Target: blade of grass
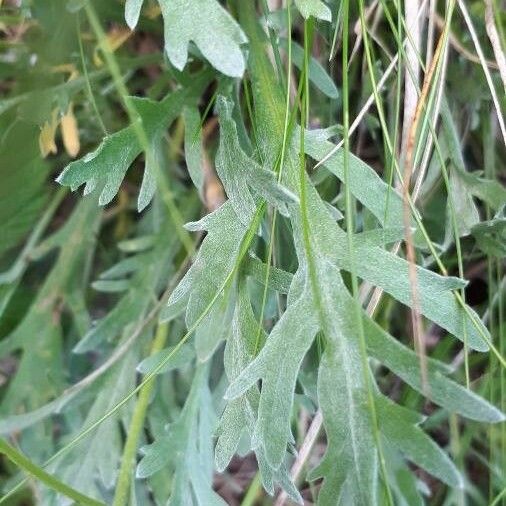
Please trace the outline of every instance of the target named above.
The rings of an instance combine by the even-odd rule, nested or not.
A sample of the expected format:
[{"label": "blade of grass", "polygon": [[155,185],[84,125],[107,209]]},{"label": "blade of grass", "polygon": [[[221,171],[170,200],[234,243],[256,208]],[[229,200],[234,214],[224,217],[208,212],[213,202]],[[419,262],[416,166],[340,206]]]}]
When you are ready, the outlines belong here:
[{"label": "blade of grass", "polygon": [[85,81],[88,97],[95,113],[97,119],[104,135],[107,136],[108,134],[106,127],[104,123],[101,115],[98,108],[92,88],[85,59],[84,51],[81,32],[81,26],[79,12],[76,16],[76,32],[79,48],[80,57],[81,61],[81,65]]},{"label": "blade of grass", "polygon": [[104,503],[98,501],[83,494],[62,482],[35,464],[29,459],[15,449],[4,440],[0,438],[0,453],[4,454],[11,461],[22,470],[31,475],[45,485],[57,492],[71,499],[79,504],[86,506],[104,506]]}]

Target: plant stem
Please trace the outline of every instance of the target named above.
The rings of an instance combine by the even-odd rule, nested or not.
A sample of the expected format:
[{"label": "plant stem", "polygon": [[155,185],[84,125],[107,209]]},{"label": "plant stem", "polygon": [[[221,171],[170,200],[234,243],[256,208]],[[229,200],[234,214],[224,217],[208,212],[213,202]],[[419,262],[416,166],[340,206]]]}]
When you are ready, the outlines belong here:
[{"label": "plant stem", "polygon": [[[139,439],[143,428],[147,410],[155,384],[153,381],[144,385],[140,392],[135,406],[126,441],[113,502],[113,506],[119,506],[128,504],[128,499],[132,475]],[[168,333],[168,323],[160,323],[157,328],[149,355],[153,355],[162,350],[166,342]]]},{"label": "plant stem", "polygon": [[240,506],[253,506],[258,498],[259,494],[262,489],[262,485],[260,472],[257,472],[252,481],[248,489],[246,494],[243,499]]}]

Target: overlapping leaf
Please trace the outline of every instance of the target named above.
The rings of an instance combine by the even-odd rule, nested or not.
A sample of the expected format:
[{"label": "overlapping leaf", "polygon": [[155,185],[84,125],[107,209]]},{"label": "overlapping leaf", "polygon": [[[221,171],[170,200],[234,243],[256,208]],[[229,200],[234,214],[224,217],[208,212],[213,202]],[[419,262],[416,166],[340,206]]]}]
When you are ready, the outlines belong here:
[{"label": "overlapping leaf", "polygon": [[[237,450],[241,439],[244,434],[248,434],[252,447],[255,452],[264,487],[271,496],[274,492],[274,486],[277,481],[297,503],[302,503],[302,498],[290,479],[284,463],[279,466],[271,466],[266,457],[264,448],[258,442],[254,432],[258,416],[259,391],[255,386],[242,395],[228,403],[222,415],[217,431],[217,440],[215,452],[216,467],[220,471],[224,470]],[[228,338],[225,353],[224,365],[228,380],[232,381],[236,379],[244,368],[253,360],[257,347],[265,338],[263,329],[259,329],[259,325],[255,319],[250,302],[246,284],[246,278],[242,277],[239,283],[236,307],[232,324],[232,331]]]},{"label": "overlapping leaf", "polygon": [[[193,231],[208,231],[192,266],[181,282],[171,295],[167,306],[161,317],[168,320],[186,308],[186,324],[191,328],[213,300],[218,292],[219,296],[199,327],[206,330],[197,330],[196,346],[200,358],[207,359],[225,336],[228,321],[232,317],[228,294],[223,292],[226,282],[236,265],[241,245],[256,212],[258,197],[264,198],[286,213],[286,203],[297,201],[292,193],[277,184],[274,174],[262,168],[242,150],[238,139],[236,126],[232,116],[232,103],[220,95],[217,100],[221,130],[220,143],[216,159],[216,168],[229,199],[221,207],[198,222],[188,224],[186,228]],[[257,193],[257,201],[251,193],[250,187]]]},{"label": "overlapping leaf", "polygon": [[[368,364],[362,358],[358,342],[355,303],[341,279],[340,269],[350,269],[346,238],[313,187],[306,181],[308,195],[306,213],[310,245],[304,244],[301,217],[295,205],[289,208],[297,249],[299,268],[291,287],[286,311],[275,326],[260,353],[233,382],[227,392],[227,398],[234,399],[245,393],[261,378],[262,387],[254,436],[255,444],[263,445],[268,462],[275,467],[282,462],[287,445],[292,439],[289,422],[298,370],[316,332],[321,329],[327,340],[319,372],[318,395],[328,439],[327,454],[315,475],[325,478],[319,500],[322,504],[376,504],[378,491],[378,431],[394,445],[403,449],[407,458],[453,486],[461,486],[461,480],[454,466],[442,451],[418,428],[419,418],[375,395],[378,415],[371,408]],[[443,278],[418,267],[419,291],[423,313],[463,340],[467,331],[472,333],[472,347],[487,349],[481,335],[489,335],[475,314],[472,322],[457,303],[450,290],[462,285],[459,280]],[[256,70],[257,116],[264,121],[263,143],[266,159],[274,159],[282,133],[283,102],[267,69],[267,60],[261,56],[261,40],[253,25],[248,32],[252,44],[257,44],[252,67]],[[380,246],[364,243],[357,248],[357,275],[381,287],[406,304],[410,304],[406,261],[389,254]],[[480,416],[494,423],[504,419],[504,415],[488,403],[444,377],[445,367],[431,360],[428,383],[434,385],[439,402],[446,403],[446,398],[453,399],[451,409],[466,411],[465,415],[473,417],[479,404]],[[414,375],[419,374],[410,352],[386,334],[362,312],[368,349],[388,362],[388,357],[377,340],[384,342],[401,355],[389,363],[415,388],[424,391]],[[298,158],[295,150],[289,152],[285,167],[285,184],[294,191],[298,191]],[[396,434],[390,423],[390,416],[397,419],[401,430]],[[368,195],[362,191],[362,203],[367,206]],[[315,275],[308,276],[308,266],[313,265]],[[350,166],[350,177],[360,181]],[[351,189],[355,194],[361,191],[358,184]],[[386,215],[376,207],[377,218]]]}]

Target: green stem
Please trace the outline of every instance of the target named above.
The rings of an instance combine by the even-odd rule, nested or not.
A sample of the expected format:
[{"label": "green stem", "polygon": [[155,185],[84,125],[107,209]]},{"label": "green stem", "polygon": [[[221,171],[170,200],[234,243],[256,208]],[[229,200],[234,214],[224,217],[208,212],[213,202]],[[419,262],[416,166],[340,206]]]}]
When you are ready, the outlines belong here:
[{"label": "green stem", "polygon": [[104,506],[104,503],[91,498],[83,494],[71,487],[67,485],[48,473],[27,458],[4,440],[0,438],[0,453],[3,454],[17,466],[21,469],[30,474],[50,488],[64,495],[79,504],[93,506]]},{"label": "green stem", "polygon": [[[147,410],[155,384],[154,381],[145,385],[140,391],[133,413],[123,453],[119,474],[114,497],[113,506],[118,506],[127,505],[133,469],[136,461],[136,455],[139,439],[143,428]],[[149,355],[153,355],[162,350],[167,339],[168,331],[168,323],[159,323]]]},{"label": "green stem", "polygon": [[260,472],[257,472],[248,489],[242,501],[240,506],[254,506],[262,489],[262,485]]}]

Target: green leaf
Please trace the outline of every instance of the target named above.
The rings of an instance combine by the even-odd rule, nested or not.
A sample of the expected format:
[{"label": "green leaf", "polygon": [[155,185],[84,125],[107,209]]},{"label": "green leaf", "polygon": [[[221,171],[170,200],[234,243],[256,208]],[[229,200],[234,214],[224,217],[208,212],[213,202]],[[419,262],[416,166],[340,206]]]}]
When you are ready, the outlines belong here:
[{"label": "green leaf", "polygon": [[[186,323],[188,328],[192,327],[197,320],[208,307],[218,291],[222,289],[225,281],[234,268],[240,251],[240,245],[247,231],[246,227],[240,222],[231,205],[230,201],[226,201],[221,207],[198,222],[188,224],[187,228],[192,231],[199,230],[206,230],[207,234],[200,247],[194,262],[169,298],[167,307],[162,311],[161,316],[162,321],[170,320],[186,309]],[[221,332],[210,335],[202,334],[197,343],[197,350],[201,349],[204,356],[199,358],[209,358],[210,350],[214,350],[225,336],[227,331],[227,320],[223,318],[227,314],[228,298],[226,293],[220,293],[215,303],[217,308],[206,316],[198,327],[205,327],[220,328]],[[205,346],[201,346],[200,339],[206,339]],[[207,341],[207,337],[211,337],[212,341]],[[226,255],[221,254],[226,251]]]},{"label": "green leaf", "polygon": [[137,478],[143,478],[148,477],[167,466],[173,471],[172,483],[173,487],[168,505],[177,506],[188,503],[190,497],[195,496],[197,504],[217,506],[224,506],[225,502],[212,490],[212,439],[215,423],[215,417],[208,385],[208,364],[200,364],[196,370],[191,389],[181,413],[177,420],[169,426],[165,435],[143,449],[144,456],[137,467]]},{"label": "green leaf", "polygon": [[0,256],[11,248],[17,245],[34,224],[47,200],[45,186],[49,165],[41,159],[37,142],[39,132],[35,126],[28,125],[18,119],[7,126],[5,123],[0,124],[3,134],[0,146],[0,221],[2,225],[0,229]]},{"label": "green leaf", "polygon": [[[458,134],[447,100],[443,99],[441,107],[441,111],[443,131],[443,136],[450,157],[457,173],[455,176],[460,179],[460,184],[465,187],[461,194],[454,195],[461,198],[465,195],[469,198],[468,194],[479,198],[491,206],[493,209],[498,210],[503,206],[506,201],[506,188],[497,181],[488,179],[481,178],[477,173],[471,173],[467,171]],[[475,208],[474,204],[471,209]]]},{"label": "green leaf", "polygon": [[457,413],[470,419],[483,422],[494,423],[504,420],[504,414],[481,397],[470,390],[465,388],[446,376],[452,372],[451,367],[428,357],[427,364],[427,385],[423,386],[419,358],[415,352],[397,341],[364,313],[363,317],[364,329],[367,341],[367,349],[369,354],[391,370],[395,374],[413,388],[433,401],[451,412]]},{"label": "green leaf", "polygon": [[[314,57],[311,57],[309,61],[309,79],[319,90],[331,99],[337,99],[339,96],[339,92],[334,82],[325,69]],[[302,69],[303,67],[304,52],[302,47],[294,41],[292,41],[292,59],[293,63],[297,68]],[[280,46],[287,50],[288,46],[287,40],[281,37],[280,42]]]},{"label": "green leaf", "polygon": [[177,69],[182,70],[186,64],[188,57],[188,42],[193,41],[207,60],[219,71],[226,75],[233,77],[240,77],[244,74],[245,62],[240,46],[248,40],[237,23],[223,7],[215,0],[198,0],[190,2],[183,0],[159,0],[164,20],[165,49],[170,60]]},{"label": "green leaf", "polygon": [[286,216],[288,212],[285,204],[297,202],[296,197],[277,183],[274,173],[261,168],[257,163],[245,154],[239,143],[236,124],[232,116],[233,103],[220,94],[217,98],[217,110],[219,114],[221,131],[220,142],[216,158],[216,170],[222,182],[228,197],[237,215],[244,225],[248,225],[251,221],[256,210],[256,201],[248,189],[251,188],[273,205],[278,207],[279,211]]},{"label": "green leaf", "polygon": [[452,487],[463,488],[463,480],[455,466],[449,458],[434,441],[427,436],[417,425],[424,419],[419,415],[394,403],[394,402],[380,394],[376,396],[376,403],[380,428],[384,436],[410,460],[442,481]]},{"label": "green leaf", "polygon": [[496,217],[496,218],[476,224],[471,230],[472,233],[475,238],[480,249],[487,254],[500,258],[504,258],[506,255],[506,217]]},{"label": "green leaf", "polygon": [[[403,205],[401,195],[394,189],[388,186],[371,167],[350,152],[349,163],[349,177],[350,191],[363,205],[369,209],[384,227],[399,227],[403,225]],[[318,130],[306,131],[304,145],[306,154],[317,161],[321,160],[335,147],[332,143],[322,138]],[[341,148],[322,165],[326,168],[340,180],[344,180],[344,154]],[[299,135],[295,132],[294,136]]]},{"label": "green leaf", "polygon": [[[189,2],[185,0],[158,0],[164,20],[165,51],[171,62],[178,70],[182,71],[188,60],[188,46],[190,41],[194,42],[204,57],[219,71],[226,75],[233,77],[240,77],[244,74],[245,62],[240,46],[248,41],[237,23],[223,7],[215,0],[196,0]],[[125,7],[125,18],[131,30],[136,26],[143,0],[127,0]]]},{"label": "green leaf", "polygon": [[202,130],[200,114],[196,107],[185,107],[183,114],[185,125],[185,135],[184,140],[185,158],[188,170],[191,178],[200,195],[203,196],[204,174],[203,168],[204,160],[202,141]]},{"label": "green leaf", "polygon": [[302,273],[296,276],[290,288],[289,303],[287,309],[271,332],[264,346],[255,360],[244,369],[238,378],[233,381],[226,393],[226,399],[233,399],[241,395],[260,379],[262,379],[262,389],[258,413],[258,418],[253,438],[263,444],[267,460],[272,467],[277,468],[281,463],[285,454],[287,442],[293,440],[290,427],[290,413],[292,407],[296,380],[301,363],[313,340],[317,330],[317,322],[310,305],[308,298],[307,281],[303,279]]},{"label": "green leaf", "polygon": [[312,16],[319,19],[330,22],[332,18],[331,10],[320,0],[295,0],[295,4],[302,15],[306,19]]},{"label": "green leaf", "polygon": [[[81,185],[85,183],[85,195],[96,190],[100,191],[99,205],[108,204],[116,195],[128,169],[142,150],[133,124],[124,129],[105,137],[99,147],[79,160],[70,163],[63,171],[57,179],[60,184],[76,189]],[[204,73],[196,77],[190,86],[173,92],[160,102],[134,97],[130,97],[137,112],[150,144],[150,152],[146,154],[146,168],[138,202],[138,209],[142,210],[150,201],[155,191],[155,177],[154,170],[151,165],[155,159],[160,161],[157,146],[160,141],[161,136],[181,112],[186,102],[194,101],[208,82],[208,74]]]},{"label": "green leaf", "polygon": [[[239,445],[242,436],[246,433],[252,441],[258,414],[259,392],[256,386],[251,388],[241,396],[227,403],[216,431],[217,439],[215,450],[215,460],[217,469],[221,472],[226,468]],[[224,361],[225,370],[229,381],[233,381],[253,359],[257,345],[256,337],[260,331],[259,342],[265,342],[265,332],[259,328],[252,310],[245,279],[241,278],[239,282],[237,298],[231,334],[227,340]],[[284,463],[277,467],[271,466],[266,458],[264,448],[260,445],[254,445],[254,451],[257,459],[264,489],[273,496],[275,482],[279,483],[292,499],[299,504],[303,503],[302,498],[290,478]]]}]

